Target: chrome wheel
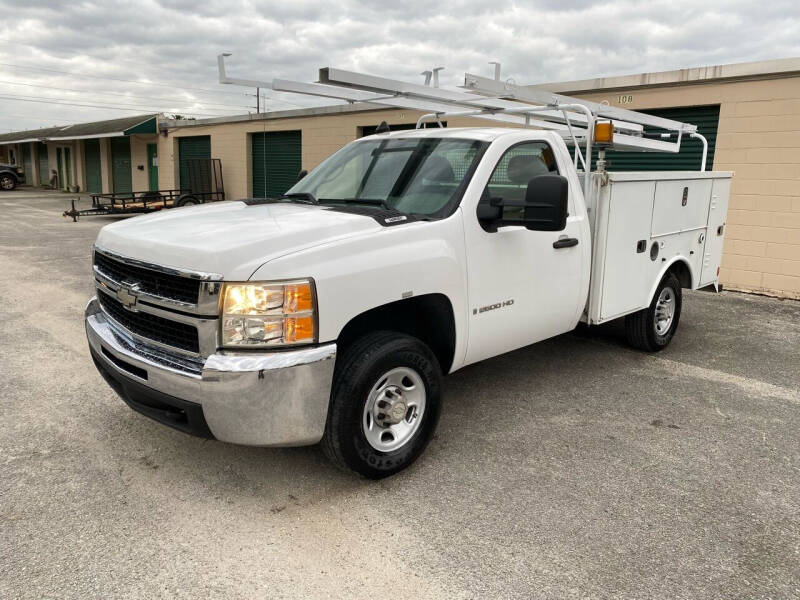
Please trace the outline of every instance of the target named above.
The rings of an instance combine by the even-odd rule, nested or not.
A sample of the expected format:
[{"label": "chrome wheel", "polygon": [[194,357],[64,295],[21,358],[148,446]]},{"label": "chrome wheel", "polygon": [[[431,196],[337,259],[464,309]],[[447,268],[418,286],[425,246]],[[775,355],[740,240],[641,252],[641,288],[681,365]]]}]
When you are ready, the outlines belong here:
[{"label": "chrome wheel", "polygon": [[375,449],[382,452],[389,452],[399,449],[409,442],[420,427],[426,404],[426,391],[422,379],[416,371],[407,367],[399,367],[389,371],[380,377],[371,390],[363,410],[362,429],[369,444]]},{"label": "chrome wheel", "polygon": [[4,177],[0,178],[0,188],[6,190],[10,190],[14,189],[15,185],[15,181],[9,175]]},{"label": "chrome wheel", "polygon": [[656,333],[660,336],[665,336],[671,327],[673,322],[677,303],[674,290],[670,287],[665,287],[661,292],[657,301],[654,313],[654,322]]}]

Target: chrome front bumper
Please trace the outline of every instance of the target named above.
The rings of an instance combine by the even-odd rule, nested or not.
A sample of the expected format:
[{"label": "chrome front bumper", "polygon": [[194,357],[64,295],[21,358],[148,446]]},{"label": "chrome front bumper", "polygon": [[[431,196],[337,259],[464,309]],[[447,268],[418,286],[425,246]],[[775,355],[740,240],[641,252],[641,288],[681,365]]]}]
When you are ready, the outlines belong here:
[{"label": "chrome front bumper", "polygon": [[103,374],[132,388],[150,390],[158,394],[202,407],[202,414],[212,435],[222,441],[239,444],[265,446],[297,446],[317,443],[322,437],[326,421],[337,345],[331,344],[305,349],[266,353],[219,352],[210,356],[203,362],[194,363],[140,343],[109,322],[101,311],[96,298],[92,298],[85,310],[85,324],[89,347]]}]

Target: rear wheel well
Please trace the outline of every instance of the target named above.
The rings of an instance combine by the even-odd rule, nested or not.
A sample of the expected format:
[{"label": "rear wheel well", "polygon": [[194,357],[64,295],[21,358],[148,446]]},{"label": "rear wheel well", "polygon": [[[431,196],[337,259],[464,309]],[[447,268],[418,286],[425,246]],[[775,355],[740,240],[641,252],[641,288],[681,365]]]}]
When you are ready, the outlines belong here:
[{"label": "rear wheel well", "polygon": [[682,260],[678,260],[668,268],[667,273],[673,273],[680,283],[681,287],[691,289],[692,285],[692,279],[691,272],[686,262]]},{"label": "rear wheel well", "polygon": [[436,357],[443,373],[449,372],[454,356],[456,339],[454,313],[449,299],[442,294],[429,294],[397,301],[377,307],[360,314],[349,321],[342,330],[337,340],[338,352],[342,353],[350,345],[365,334],[376,331],[394,331],[407,334],[421,340],[429,347]]}]

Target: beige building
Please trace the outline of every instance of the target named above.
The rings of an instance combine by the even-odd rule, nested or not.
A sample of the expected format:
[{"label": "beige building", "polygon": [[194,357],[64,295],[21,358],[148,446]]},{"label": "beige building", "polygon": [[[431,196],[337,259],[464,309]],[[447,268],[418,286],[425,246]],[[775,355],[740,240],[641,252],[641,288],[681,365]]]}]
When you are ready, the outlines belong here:
[{"label": "beige building", "polygon": [[158,115],[150,114],[102,121],[16,132],[0,135],[0,149],[11,163],[23,166],[27,185],[44,186],[53,185],[61,190],[96,193],[127,192],[138,190],[156,189],[158,185],[157,160],[157,145]]},{"label": "beige building", "polygon": [[[721,276],[722,284],[729,288],[800,299],[800,58],[769,61],[558,83],[539,86],[563,93],[692,123],[709,139],[709,169],[735,171]],[[227,199],[277,195],[292,186],[300,169],[311,169],[346,143],[371,132],[383,120],[393,128],[413,126],[420,113],[365,104],[353,104],[193,121],[158,120],[158,135],[131,135],[131,185],[134,190],[188,188],[187,161],[192,158],[220,158]],[[608,153],[612,170],[698,169],[700,165],[700,143],[685,140],[680,154]],[[85,159],[80,141],[75,139],[74,180],[86,190]],[[101,139],[101,151],[106,153],[102,178],[102,191],[114,191],[113,173],[109,169],[110,151]],[[447,126],[487,126],[487,120],[448,119]]]}]

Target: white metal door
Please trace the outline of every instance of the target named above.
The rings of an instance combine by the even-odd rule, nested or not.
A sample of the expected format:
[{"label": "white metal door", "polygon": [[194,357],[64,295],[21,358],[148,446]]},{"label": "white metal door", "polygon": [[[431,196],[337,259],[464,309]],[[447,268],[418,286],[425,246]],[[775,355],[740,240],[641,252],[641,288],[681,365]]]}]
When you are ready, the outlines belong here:
[{"label": "white metal door", "polygon": [[[472,211],[464,213],[467,262],[468,266],[469,334],[466,363],[471,363],[569,331],[575,327],[586,299],[584,259],[588,225],[583,211],[576,211],[574,198],[570,198],[570,214],[565,230],[557,232],[530,231],[520,226],[501,227],[495,232],[487,232],[478,225],[476,214]],[[499,171],[509,167],[509,155],[525,147],[548,146],[541,142],[514,145],[501,157],[489,182],[490,189]],[[579,244],[569,247],[556,248],[553,244],[561,238],[574,238]],[[520,188],[524,187],[525,177],[520,177]]]},{"label": "white metal door", "polygon": [[699,287],[705,286],[718,281],[718,271],[722,257],[724,237],[731,183],[731,178],[714,179],[712,188],[708,216],[708,225],[704,250],[702,270]]}]

